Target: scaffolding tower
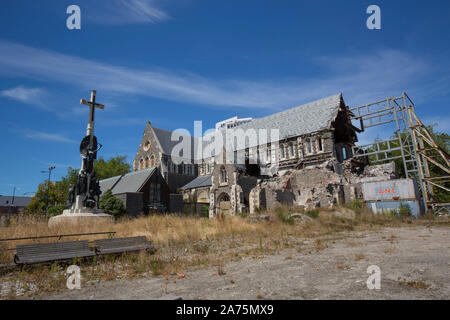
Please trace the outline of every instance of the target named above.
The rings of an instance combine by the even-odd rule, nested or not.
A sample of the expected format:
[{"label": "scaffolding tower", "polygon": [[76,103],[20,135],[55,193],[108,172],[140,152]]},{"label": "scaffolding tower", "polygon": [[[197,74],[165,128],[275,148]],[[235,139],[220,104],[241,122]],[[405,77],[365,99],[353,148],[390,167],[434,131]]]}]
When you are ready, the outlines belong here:
[{"label": "scaffolding tower", "polygon": [[[436,187],[449,192],[450,173],[449,154],[438,145],[429,131],[415,114],[415,105],[405,92],[399,97],[392,97],[349,109],[351,119],[359,122],[361,132],[367,128],[394,123],[396,128],[392,138],[384,140],[377,140],[371,144],[352,146],[353,157],[367,157],[371,163],[391,161],[397,159],[402,159],[404,172],[407,178],[415,179],[418,183],[422,198],[424,203],[429,209],[438,210],[443,207],[450,208],[450,203],[435,201]],[[435,169],[431,172],[430,167]]]}]

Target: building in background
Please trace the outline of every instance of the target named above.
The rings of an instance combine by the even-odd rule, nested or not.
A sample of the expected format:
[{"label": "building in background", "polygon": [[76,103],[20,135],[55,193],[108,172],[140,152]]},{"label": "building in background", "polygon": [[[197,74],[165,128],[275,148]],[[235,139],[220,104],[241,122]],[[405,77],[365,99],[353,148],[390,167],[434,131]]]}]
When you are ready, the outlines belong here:
[{"label": "building in background", "polygon": [[167,210],[169,205],[169,188],[167,184],[156,166],[149,168],[105,179],[100,181],[100,187],[102,194],[111,189],[112,194],[121,200],[124,204],[127,216],[136,216],[141,214],[145,214],[158,211],[163,212]]},{"label": "building in background", "polygon": [[31,201],[33,197],[19,196],[4,196],[0,195],[0,227],[4,226],[12,217],[18,217],[25,212],[26,208]]}]

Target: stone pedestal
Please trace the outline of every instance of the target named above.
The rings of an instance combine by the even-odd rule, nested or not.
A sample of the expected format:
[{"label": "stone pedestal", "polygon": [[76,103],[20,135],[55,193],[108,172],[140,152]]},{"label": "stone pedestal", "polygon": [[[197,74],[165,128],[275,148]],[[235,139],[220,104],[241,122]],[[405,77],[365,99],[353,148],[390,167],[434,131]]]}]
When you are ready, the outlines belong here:
[{"label": "stone pedestal", "polygon": [[48,222],[49,227],[55,226],[59,224],[84,225],[90,225],[98,223],[114,223],[114,216],[106,214],[102,211],[97,209],[81,208],[79,209],[68,209],[64,210],[62,214],[57,216],[51,217]]}]

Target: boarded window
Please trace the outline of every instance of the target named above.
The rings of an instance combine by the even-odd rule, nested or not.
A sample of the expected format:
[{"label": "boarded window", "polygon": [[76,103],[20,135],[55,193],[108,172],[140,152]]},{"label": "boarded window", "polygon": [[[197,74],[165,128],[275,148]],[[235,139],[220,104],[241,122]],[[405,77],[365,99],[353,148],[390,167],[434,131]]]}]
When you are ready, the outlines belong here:
[{"label": "boarded window", "polygon": [[221,183],[227,183],[227,172],[224,166],[223,168],[222,166],[221,171]]},{"label": "boarded window", "polygon": [[154,185],[152,182],[149,187],[149,201],[152,202],[154,201]]}]

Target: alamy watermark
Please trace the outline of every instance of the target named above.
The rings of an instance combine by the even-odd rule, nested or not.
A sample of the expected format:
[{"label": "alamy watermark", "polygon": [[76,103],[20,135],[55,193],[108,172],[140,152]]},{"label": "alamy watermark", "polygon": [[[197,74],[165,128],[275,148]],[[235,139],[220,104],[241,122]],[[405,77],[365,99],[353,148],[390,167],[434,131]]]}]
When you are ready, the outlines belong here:
[{"label": "alamy watermark", "polygon": [[81,29],[81,10],[79,6],[77,5],[71,5],[67,7],[66,12],[66,13],[71,15],[66,19],[66,25],[69,30],[72,30],[77,29],[77,30]]},{"label": "alamy watermark", "polygon": [[77,289],[81,289],[81,270],[79,266],[75,265],[72,265],[67,268],[66,273],[70,275],[67,280],[66,285],[69,290]]},{"label": "alamy watermark", "polygon": [[[278,168],[279,158],[279,150],[280,130],[276,128],[261,128],[256,130],[253,128],[244,129],[239,127],[222,130],[210,129],[203,133],[202,125],[202,121],[194,121],[194,136],[186,129],[177,129],[172,132],[171,140],[177,144],[172,148],[171,157],[172,162],[176,165],[193,161],[198,164],[211,160],[216,164],[234,164],[238,165],[255,164],[261,165],[262,173],[268,174]],[[263,172],[268,170],[271,172]]]},{"label": "alamy watermark", "polygon": [[375,5],[369,5],[371,6],[367,7],[366,13],[371,15],[367,18],[366,23],[367,28],[370,30],[377,29],[381,29],[381,10],[379,6]]},{"label": "alamy watermark", "polygon": [[371,275],[368,278],[366,283],[369,290],[377,289],[377,290],[381,289],[381,272],[380,268],[376,265],[370,265],[367,269],[367,273]]}]

